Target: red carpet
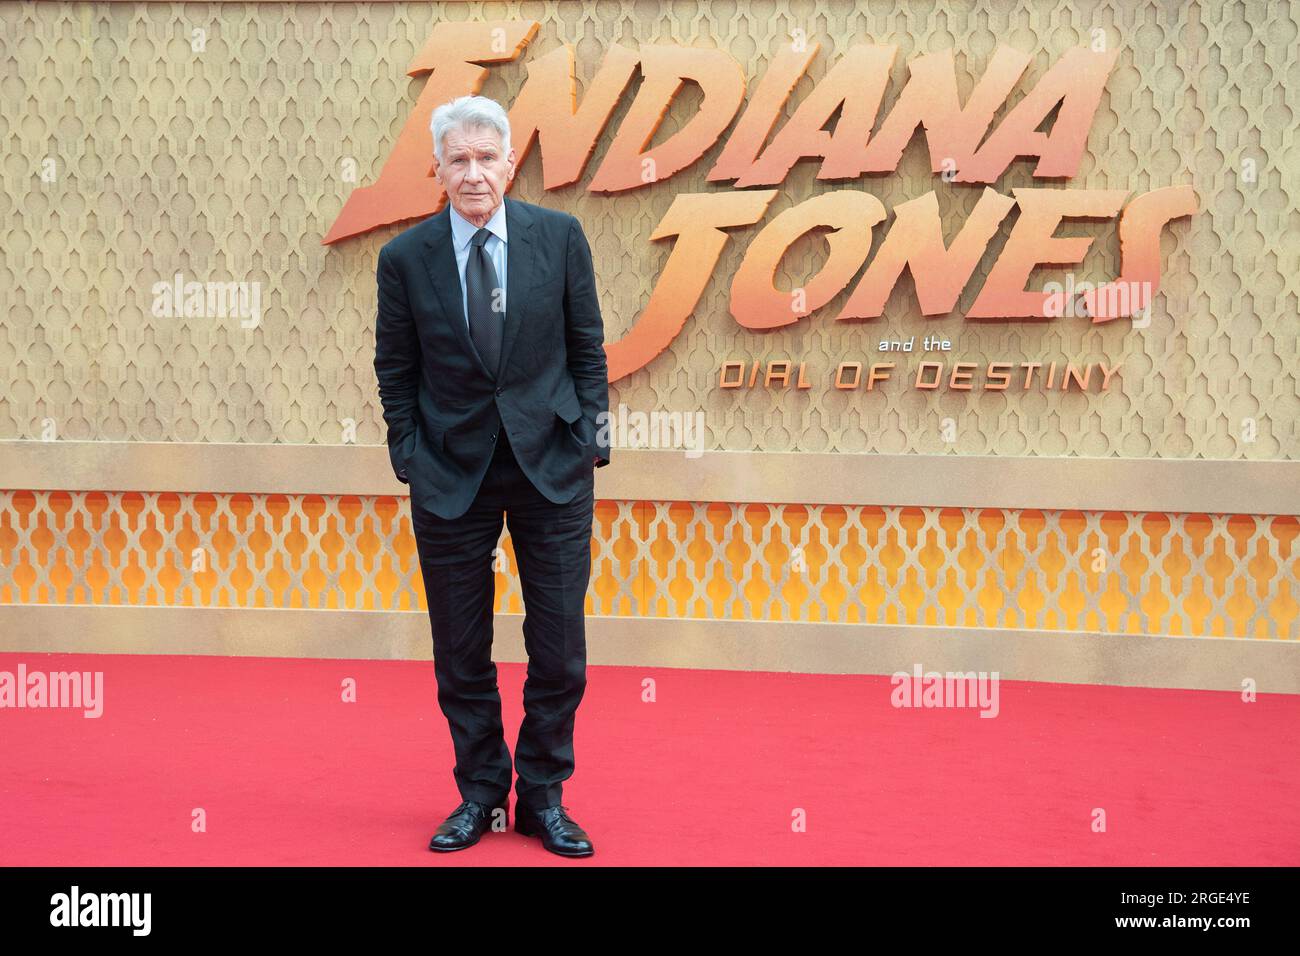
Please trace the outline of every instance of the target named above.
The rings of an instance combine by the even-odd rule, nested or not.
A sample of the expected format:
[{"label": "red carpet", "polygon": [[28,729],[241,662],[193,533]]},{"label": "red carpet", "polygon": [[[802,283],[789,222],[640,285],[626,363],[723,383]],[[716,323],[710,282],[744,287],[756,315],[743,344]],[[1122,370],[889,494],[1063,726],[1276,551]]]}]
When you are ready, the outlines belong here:
[{"label": "red carpet", "polygon": [[[844,865],[1300,865],[1300,696],[1263,696],[1249,705],[1232,693],[1001,682],[1000,716],[981,719],[973,709],[894,709],[888,678],[591,666],[576,733],[577,772],[566,785],[564,803],[592,836],[597,854],[588,860],[563,860],[516,833],[489,834],[474,848],[445,856],[424,848],[437,823],[457,804],[448,731],[436,704],[432,663],[75,655],[0,654],[0,671],[103,671],[104,715],[93,720],[71,710],[0,709],[0,865],[654,865],[733,864]],[[508,740],[512,750],[521,713],[522,665],[499,665]],[[349,676],[357,681],[357,703],[341,703],[341,683]],[[657,702],[643,703],[641,681],[649,675],[657,681]],[[1092,808],[1105,808],[1107,833],[1091,832]],[[793,809],[806,810],[807,833],[790,829]],[[206,812],[206,833],[191,832],[193,809]]]}]

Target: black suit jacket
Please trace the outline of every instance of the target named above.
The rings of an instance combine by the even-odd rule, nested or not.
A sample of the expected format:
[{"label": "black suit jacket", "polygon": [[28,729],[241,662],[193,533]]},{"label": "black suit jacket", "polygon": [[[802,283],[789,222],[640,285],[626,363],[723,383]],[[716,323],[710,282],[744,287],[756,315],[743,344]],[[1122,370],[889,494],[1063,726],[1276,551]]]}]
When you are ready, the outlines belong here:
[{"label": "black suit jacket", "polygon": [[610,463],[608,416],[608,379],[603,328],[589,244],[577,219],[570,214],[504,197],[507,243],[506,305],[500,369],[488,370],[472,344],[462,305],[462,288],[452,243],[450,206],[390,240],[380,249],[377,266],[378,298],[374,363],[394,474],[410,484],[412,502],[448,520],[462,515],[472,502],[491,459],[499,430],[504,428],[520,468],[544,496],[557,504],[571,501],[592,468]]}]

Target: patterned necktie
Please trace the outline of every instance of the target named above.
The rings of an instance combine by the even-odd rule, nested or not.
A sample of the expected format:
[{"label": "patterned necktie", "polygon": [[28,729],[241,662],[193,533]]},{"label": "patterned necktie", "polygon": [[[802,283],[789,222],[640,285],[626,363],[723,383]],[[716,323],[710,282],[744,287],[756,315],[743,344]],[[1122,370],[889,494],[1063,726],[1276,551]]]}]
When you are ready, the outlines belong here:
[{"label": "patterned necktie", "polygon": [[499,286],[495,270],[484,244],[492,234],[487,228],[481,228],[473,235],[466,267],[466,286],[469,327],[473,343],[487,369],[495,376],[499,367],[503,327],[503,315],[493,308]]}]

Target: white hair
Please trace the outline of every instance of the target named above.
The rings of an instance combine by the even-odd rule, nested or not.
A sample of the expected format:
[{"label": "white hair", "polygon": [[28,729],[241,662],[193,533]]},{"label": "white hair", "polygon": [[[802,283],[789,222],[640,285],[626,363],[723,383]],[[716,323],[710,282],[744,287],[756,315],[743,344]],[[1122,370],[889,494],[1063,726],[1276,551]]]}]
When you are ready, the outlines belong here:
[{"label": "white hair", "polygon": [[438,107],[433,112],[430,124],[434,147],[434,153],[439,163],[443,163],[443,138],[449,129],[457,126],[468,133],[472,128],[487,127],[496,130],[501,136],[503,155],[508,155],[510,148],[510,128],[507,114],[500,104],[491,98],[474,95],[464,95]]}]

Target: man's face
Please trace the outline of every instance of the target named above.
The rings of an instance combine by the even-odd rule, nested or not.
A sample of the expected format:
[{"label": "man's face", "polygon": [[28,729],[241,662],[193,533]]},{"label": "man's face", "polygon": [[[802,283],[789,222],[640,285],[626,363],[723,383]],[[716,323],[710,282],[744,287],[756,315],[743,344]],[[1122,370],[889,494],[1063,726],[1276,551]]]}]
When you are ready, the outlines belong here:
[{"label": "man's face", "polygon": [[479,226],[484,225],[502,202],[505,187],[513,177],[515,170],[515,153],[513,149],[503,155],[501,136],[491,127],[462,128],[453,126],[443,136],[443,159],[440,164],[435,157],[435,176],[446,191],[453,208],[468,221]]}]

